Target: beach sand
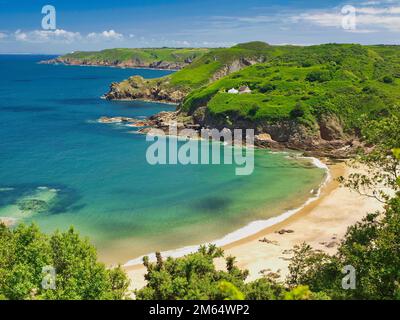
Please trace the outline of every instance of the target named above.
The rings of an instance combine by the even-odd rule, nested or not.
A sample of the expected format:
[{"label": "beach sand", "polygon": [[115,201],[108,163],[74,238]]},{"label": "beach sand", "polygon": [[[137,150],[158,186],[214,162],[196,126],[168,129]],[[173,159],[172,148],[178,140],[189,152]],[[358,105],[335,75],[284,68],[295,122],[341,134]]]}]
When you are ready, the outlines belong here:
[{"label": "beach sand", "polygon": [[[263,277],[263,273],[279,273],[282,280],[287,276],[289,261],[292,256],[291,251],[295,245],[305,242],[316,248],[333,255],[337,249],[337,244],[344,236],[348,227],[359,221],[368,213],[383,209],[383,205],[375,199],[364,197],[346,188],[340,186],[336,179],[340,176],[347,176],[353,172],[359,171],[343,163],[328,164],[331,176],[329,180],[322,189],[320,197],[307,205],[293,216],[282,222],[267,228],[256,234],[232,243],[223,247],[226,256],[236,256],[237,264],[240,268],[249,270],[248,282]],[[144,267],[140,265],[124,267],[132,282],[131,289],[142,288],[145,284],[144,275],[146,271]],[[215,265],[221,269],[225,267],[223,259],[218,259]],[[278,234],[279,230],[290,230],[291,233]],[[261,242],[265,237],[269,242]]]}]

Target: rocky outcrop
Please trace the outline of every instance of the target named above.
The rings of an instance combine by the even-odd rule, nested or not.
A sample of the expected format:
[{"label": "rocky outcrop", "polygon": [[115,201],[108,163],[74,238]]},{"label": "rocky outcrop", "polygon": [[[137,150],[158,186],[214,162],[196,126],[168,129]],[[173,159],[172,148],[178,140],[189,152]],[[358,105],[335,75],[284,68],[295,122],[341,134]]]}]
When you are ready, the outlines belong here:
[{"label": "rocky outcrop", "polygon": [[[202,128],[209,129],[215,128],[219,130],[230,129],[244,129],[255,129],[255,145],[262,148],[268,148],[276,150],[290,149],[302,151],[308,156],[314,156],[336,158],[341,159],[353,156],[363,146],[356,137],[344,134],[338,118],[333,115],[327,116],[319,123],[315,124],[315,128],[310,128],[298,123],[295,119],[285,120],[273,123],[255,123],[243,120],[237,119],[229,123],[217,119],[207,114],[206,108],[199,108],[192,115],[188,115],[179,111],[173,112],[163,112],[150,118],[153,124],[152,127],[160,129],[167,132],[171,124],[177,125],[178,130],[189,129],[193,129],[198,132],[198,137]],[[326,135],[327,123],[335,126],[331,127],[329,136]],[[143,134],[151,129],[144,129]]]},{"label": "rocky outcrop", "polygon": [[99,119],[98,120],[99,123],[103,123],[107,124],[114,123],[129,123],[138,121],[134,118],[124,117],[108,117],[104,116]]},{"label": "rocky outcrop", "polygon": [[205,128],[215,128],[219,130],[226,128],[231,129],[242,129],[244,133],[246,129],[254,129],[255,135],[255,143],[257,146],[275,149],[281,149],[288,148],[307,152],[310,155],[326,156],[338,158],[346,158],[352,156],[362,146],[357,138],[353,136],[349,136],[345,134],[340,120],[334,115],[326,115],[319,120],[313,127],[306,126],[300,123],[295,119],[284,119],[279,121],[271,122],[264,121],[256,122],[251,121],[234,114],[223,117],[218,117],[209,113],[207,107],[200,107],[194,111],[192,115],[193,122]]},{"label": "rocky outcrop", "polygon": [[[316,124],[315,128],[309,128],[296,122],[295,120],[289,120],[269,124],[265,123],[261,124],[256,124],[243,121],[238,121],[233,125],[219,123],[215,122],[212,124],[204,120],[207,116],[202,117],[198,114],[192,116],[178,110],[173,112],[164,111],[152,116],[145,120],[140,120],[132,118],[120,117],[103,117],[98,120],[101,123],[122,123],[128,126],[140,128],[139,133],[147,134],[153,129],[160,129],[166,134],[171,134],[171,127],[175,128],[174,134],[192,138],[197,138],[201,137],[201,129],[217,129],[221,131],[229,129],[243,129],[244,134],[246,129],[254,128],[255,132],[255,137],[254,142],[256,147],[278,150],[290,149],[304,152],[304,155],[309,156],[327,157],[340,159],[352,157],[359,149],[364,147],[356,137],[350,137],[343,134],[340,136],[331,137],[329,141],[325,135],[325,126],[326,122],[339,124],[338,119],[325,119],[320,125]],[[188,131],[184,129],[191,129],[192,133],[188,136]],[[344,132],[337,127],[338,132]],[[198,108],[197,112],[200,113]]]},{"label": "rocky outcrop", "polygon": [[322,139],[329,141],[340,139],[344,136],[343,127],[343,126],[340,120],[336,116],[332,115],[323,115],[319,121],[320,134]]},{"label": "rocky outcrop", "polygon": [[104,116],[97,120],[97,122],[105,124],[124,124],[127,126],[132,127],[136,127],[140,128],[143,127],[152,126],[156,124],[152,121],[150,120],[141,120],[133,118],[125,117],[108,117]]},{"label": "rocky outcrop", "polygon": [[169,85],[169,81],[168,77],[154,80],[147,80],[139,76],[134,76],[120,83],[112,83],[109,92],[104,95],[105,98],[109,100],[145,100],[177,104],[183,101],[183,100],[189,92],[181,89],[177,89]]},{"label": "rocky outcrop", "polygon": [[264,62],[265,59],[266,58],[262,57],[257,59],[253,58],[242,58],[235,60],[229,64],[224,65],[221,69],[216,72],[211,79],[210,82],[213,82],[218,80],[232,73],[239,71],[244,68],[252,65],[258,63]]}]

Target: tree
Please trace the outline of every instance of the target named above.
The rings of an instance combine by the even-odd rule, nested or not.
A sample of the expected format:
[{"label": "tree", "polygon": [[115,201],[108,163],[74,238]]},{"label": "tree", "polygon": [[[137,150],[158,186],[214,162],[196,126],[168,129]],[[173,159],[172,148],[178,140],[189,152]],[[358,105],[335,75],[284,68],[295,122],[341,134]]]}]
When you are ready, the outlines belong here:
[{"label": "tree", "polygon": [[[290,275],[286,281],[290,287],[307,284],[313,292],[323,291],[335,299],[400,299],[400,192],[399,167],[400,153],[399,148],[400,138],[398,117],[393,115],[389,118],[368,123],[364,131],[367,141],[375,146],[371,151],[361,156],[359,160],[367,166],[369,175],[365,174],[354,175],[348,180],[342,179],[348,187],[352,188],[362,194],[373,197],[385,203],[385,210],[381,212],[370,213],[362,220],[349,228],[338,249],[338,253],[332,256],[316,251],[306,244],[296,247],[294,256],[289,267]],[[351,265],[356,271],[356,287],[352,290],[344,290],[341,285],[343,277],[342,268]],[[389,193],[381,187],[390,188],[394,193]],[[371,194],[364,192],[369,189],[373,190]]]},{"label": "tree", "polygon": [[393,114],[388,117],[380,120],[364,121],[367,123],[362,130],[363,137],[367,143],[371,146],[368,152],[363,152],[354,160],[354,165],[357,169],[359,163],[365,168],[365,172],[351,174],[346,180],[342,176],[340,180],[343,184],[362,195],[375,198],[381,202],[385,203],[390,200],[391,195],[388,191],[400,192],[400,187],[398,183],[400,175],[400,159],[396,155],[396,150],[400,148],[400,118],[397,114]]},{"label": "tree", "polygon": [[266,277],[251,282],[246,285],[246,299],[251,300],[282,300],[286,291],[284,286],[278,283],[273,279]]},{"label": "tree", "polygon": [[319,293],[314,293],[310,290],[308,286],[298,286],[289,291],[284,294],[284,300],[330,300],[330,297],[324,293],[323,292]]},{"label": "tree", "polygon": [[[97,262],[97,252],[87,239],[81,239],[72,227],[66,232],[56,232],[50,236],[41,233],[35,224],[28,226],[21,224],[13,230],[9,229],[3,225],[0,225],[0,295],[7,299],[60,299],[64,300],[117,299],[127,299],[129,282],[127,276],[120,267],[108,269],[101,263]],[[46,274],[43,268],[49,268],[55,272],[55,286],[50,288],[43,286],[43,281],[46,281]]]},{"label": "tree", "polygon": [[[290,266],[290,275],[287,282],[291,286],[297,286],[301,284],[307,284],[312,291],[317,292],[322,291],[335,299],[396,299],[400,297],[400,245],[400,198],[396,197],[390,201],[385,212],[370,214],[360,222],[350,228],[338,249],[338,253],[333,256],[319,253],[305,244],[296,248],[294,256]],[[341,285],[343,277],[342,268],[350,264],[356,271],[356,288],[352,290],[344,290]]]},{"label": "tree", "polygon": [[207,246],[209,247],[202,246],[198,252],[176,259],[169,257],[164,261],[159,253],[157,255],[157,261],[153,263],[149,262],[147,257],[144,258],[144,264],[147,269],[147,273],[145,277],[147,281],[147,286],[136,292],[136,298],[146,300],[158,299],[165,300],[194,299],[208,300],[219,299],[223,300],[229,298],[234,291],[242,289],[244,280],[245,280],[249,272],[239,270],[234,264],[234,259],[230,257],[226,259],[227,271],[217,271],[214,263],[214,259],[223,257],[223,251],[214,245]]},{"label": "tree", "polygon": [[[200,247],[199,251],[188,255],[184,257],[175,259],[170,257],[164,261],[159,253],[156,256],[158,261],[150,263],[147,257],[144,258],[144,264],[147,269],[147,273],[145,277],[147,281],[147,285],[142,289],[136,291],[136,298],[143,300],[151,300],[155,299],[168,300],[191,300],[195,299],[208,300],[273,300],[284,299],[286,294],[289,292],[282,284],[271,278],[265,277],[252,282],[245,282],[248,275],[248,271],[239,269],[235,264],[235,260],[232,256],[225,259],[226,265],[226,270],[217,270],[214,264],[214,259],[223,257],[223,251],[214,245]],[[308,290],[308,294],[295,296],[300,299],[327,299],[328,297],[323,294],[315,294]]]}]

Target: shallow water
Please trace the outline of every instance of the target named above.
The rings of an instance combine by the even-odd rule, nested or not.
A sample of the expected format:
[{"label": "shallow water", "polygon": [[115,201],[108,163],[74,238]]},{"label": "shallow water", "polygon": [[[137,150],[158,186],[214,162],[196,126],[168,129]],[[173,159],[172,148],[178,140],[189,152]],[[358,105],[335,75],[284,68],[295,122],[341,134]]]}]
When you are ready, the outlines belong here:
[{"label": "shallow water", "polygon": [[[101,259],[108,263],[122,262],[156,250],[163,251],[217,239],[256,220],[272,217],[299,206],[311,196],[311,191],[317,189],[324,177],[324,170],[312,166],[307,159],[288,159],[286,155],[257,149],[254,174],[248,176],[235,176],[235,165],[178,165],[152,166],[147,163],[145,155],[149,145],[144,136],[130,133],[135,129],[119,125],[106,125],[95,122],[102,116],[145,117],[164,110],[174,110],[173,106],[140,102],[111,102],[99,99],[110,84],[136,74],[149,78],[165,75],[167,71],[94,67],[83,67],[40,65],[35,62],[49,57],[37,56],[0,56],[0,179],[0,216],[13,216],[24,222],[36,221],[46,233],[58,229],[64,230],[72,225],[91,240],[98,248]],[[22,214],[19,209],[22,198],[46,201],[46,210],[32,211]]]}]

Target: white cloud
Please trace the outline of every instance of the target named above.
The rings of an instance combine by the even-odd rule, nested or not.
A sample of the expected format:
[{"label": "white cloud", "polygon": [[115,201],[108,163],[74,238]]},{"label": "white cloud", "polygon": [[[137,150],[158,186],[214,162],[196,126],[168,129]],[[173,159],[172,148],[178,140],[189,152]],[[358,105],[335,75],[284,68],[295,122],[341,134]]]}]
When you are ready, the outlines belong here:
[{"label": "white cloud", "polygon": [[0,40],[3,39],[7,38],[9,36],[7,34],[0,32]]},{"label": "white cloud", "polygon": [[[19,30],[15,31],[14,36],[15,40],[20,42],[39,43],[70,43],[77,42],[84,43],[89,41],[92,42],[99,42],[106,41],[123,40],[124,38],[123,34],[115,32],[114,30],[104,31],[99,33],[93,32],[82,36],[81,33],[68,31],[61,29],[54,30],[39,30],[23,31]],[[0,35],[0,39],[2,38]]]},{"label": "white cloud", "polygon": [[106,31],[104,31],[100,33],[97,33],[93,32],[88,34],[87,37],[90,40],[98,41],[101,40],[123,40],[124,38],[123,34],[117,32],[111,29],[112,30]]},{"label": "white cloud", "polygon": [[22,30],[17,30],[15,33],[15,37],[17,41],[26,41],[27,37],[27,34],[22,32],[20,31]]},{"label": "white cloud", "polygon": [[341,27],[341,24],[343,16],[341,14],[337,13],[316,12],[314,13],[304,13],[291,17],[291,19],[294,23],[305,22],[309,22],[313,24],[317,24],[321,26],[332,27]]},{"label": "white cloud", "polygon": [[192,45],[191,44],[189,41],[185,40],[177,40],[173,41],[176,45],[181,46],[187,47]]},{"label": "white cloud", "polygon": [[276,18],[272,16],[260,15],[259,16],[249,17],[239,17],[238,16],[237,21],[241,22],[254,23],[261,23],[272,22],[276,20]]},{"label": "white cloud", "polygon": [[27,32],[22,32],[21,30],[17,30],[14,34],[16,40],[19,41],[38,43],[54,42],[69,43],[81,39],[81,36],[79,32],[72,32],[61,29],[57,29],[55,30],[35,30]]},{"label": "white cloud", "polygon": [[[355,7],[356,11],[356,30],[345,30],[351,32],[366,33],[382,31],[400,32],[400,6],[383,7],[381,6],[364,6],[360,7]],[[341,7],[326,11],[312,11],[299,14],[291,17],[292,22],[299,23],[304,22],[325,27],[332,27],[341,28],[343,19],[345,15],[341,13]],[[373,2],[378,5],[384,2]]]},{"label": "white cloud", "polygon": [[372,15],[385,14],[387,15],[400,14],[400,7],[390,7],[386,8],[368,7],[362,7],[360,8],[356,8],[356,12],[360,14],[368,14]]}]

